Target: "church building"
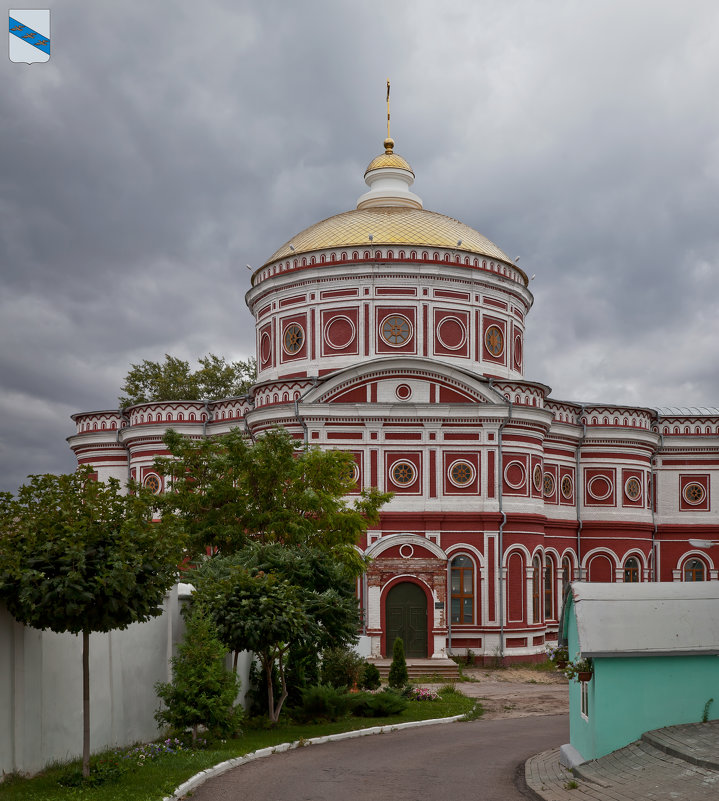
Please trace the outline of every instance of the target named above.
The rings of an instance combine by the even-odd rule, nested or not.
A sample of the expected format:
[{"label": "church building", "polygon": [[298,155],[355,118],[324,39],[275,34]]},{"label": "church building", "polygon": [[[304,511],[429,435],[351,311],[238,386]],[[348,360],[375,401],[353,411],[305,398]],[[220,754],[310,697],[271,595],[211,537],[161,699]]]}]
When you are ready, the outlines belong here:
[{"label": "church building", "polygon": [[395,636],[403,636],[407,657],[442,657],[473,652],[480,661],[543,660],[546,643],[556,642],[563,588],[571,581],[630,582],[717,581],[719,576],[712,548],[695,540],[719,540],[719,410],[667,410],[575,402],[551,397],[550,387],[524,378],[525,321],[534,301],[527,276],[500,248],[464,223],[427,209],[412,190],[415,174],[389,137],[364,174],[368,188],[353,209],[314,224],[286,241],[254,274],[245,299],[256,322],[257,381],[248,396],[211,401],[157,402],[72,415],[77,431],[68,441],[80,464],[91,464],[100,479],[131,477],[162,493],[164,480],[153,469],[153,459],[166,453],[161,439],[168,427],[197,438],[223,434],[235,426],[255,437],[277,425],[286,428],[300,444],[347,451],[354,455],[356,491],[372,485],[395,494],[382,510],[381,521],[357,546],[372,561],[359,586],[365,644],[374,657],[390,655]]}]

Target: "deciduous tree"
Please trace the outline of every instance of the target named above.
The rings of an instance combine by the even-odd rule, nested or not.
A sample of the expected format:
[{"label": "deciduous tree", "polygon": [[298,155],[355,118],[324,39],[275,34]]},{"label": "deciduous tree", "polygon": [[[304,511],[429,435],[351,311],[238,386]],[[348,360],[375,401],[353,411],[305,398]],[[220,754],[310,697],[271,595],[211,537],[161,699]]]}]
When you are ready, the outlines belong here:
[{"label": "deciduous tree", "polygon": [[[290,646],[307,638],[313,622],[302,602],[300,589],[272,575],[238,568],[232,576],[204,588],[213,597],[200,600],[201,608],[208,611],[217,627],[219,637],[228,648],[237,652],[244,650],[253,651],[260,660],[267,685],[269,714],[271,722],[277,722],[287,693],[285,659]],[[272,672],[274,664],[278,667],[281,685],[281,693],[279,699],[274,698]]]},{"label": "deciduous tree", "polygon": [[92,480],[89,469],[85,468],[71,475],[39,475],[30,477],[30,483],[22,486],[15,497],[5,492],[0,499],[0,598],[19,622],[35,628],[82,635],[83,709],[83,775],[89,775],[90,734],[89,677],[89,633],[120,629],[160,614],[164,597],[175,581],[183,554],[184,537],[170,520],[161,524],[153,523],[153,495],[138,487],[133,494],[122,494],[118,481],[100,482]]},{"label": "deciduous tree", "polygon": [[[192,578],[197,588],[194,602],[211,616],[217,626],[220,637],[230,651],[253,650],[260,658],[268,692],[268,707],[272,721],[277,721],[288,690],[286,677],[288,654],[302,650],[318,653],[328,648],[347,646],[356,641],[359,624],[359,611],[352,575],[343,563],[337,561],[331,552],[299,545],[290,547],[276,543],[268,545],[251,544],[231,556],[214,556],[199,564]],[[273,665],[278,668],[282,690],[279,699],[275,699],[271,680]]]},{"label": "deciduous tree", "polygon": [[126,377],[121,391],[125,394],[118,399],[121,407],[143,402],[183,400],[214,400],[222,398],[245,395],[256,379],[256,360],[227,362],[225,358],[211,354],[199,359],[200,368],[193,371],[187,361],[165,354],[165,362],[145,360],[138,364],[133,364]]},{"label": "deciduous tree", "polygon": [[353,456],[343,451],[297,450],[295,442],[285,430],[275,429],[259,437],[254,444],[247,441],[238,428],[226,435],[197,441],[169,431],[164,438],[172,457],[158,460],[158,469],[171,478],[172,491],[163,498],[163,515],[176,518],[185,528],[195,551],[200,554],[208,547],[217,547],[226,555],[253,541],[315,547],[333,552],[334,557],[353,567],[356,574],[362,571],[362,565],[355,547],[367,525],[377,521],[379,508],[392,496],[372,488],[362,491],[351,504],[344,497],[354,489]]}]

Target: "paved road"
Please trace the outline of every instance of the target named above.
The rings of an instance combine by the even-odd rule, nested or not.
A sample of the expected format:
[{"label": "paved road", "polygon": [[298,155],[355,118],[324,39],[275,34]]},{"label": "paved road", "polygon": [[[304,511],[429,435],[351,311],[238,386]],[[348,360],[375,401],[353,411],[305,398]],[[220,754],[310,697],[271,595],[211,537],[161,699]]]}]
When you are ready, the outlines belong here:
[{"label": "paved road", "polygon": [[531,755],[569,741],[568,718],[565,714],[506,720],[476,721],[427,727],[312,746],[276,755],[242,766],[207,782],[193,793],[192,801],[354,801],[434,801],[474,799],[485,801],[527,801],[514,785],[516,769]]}]

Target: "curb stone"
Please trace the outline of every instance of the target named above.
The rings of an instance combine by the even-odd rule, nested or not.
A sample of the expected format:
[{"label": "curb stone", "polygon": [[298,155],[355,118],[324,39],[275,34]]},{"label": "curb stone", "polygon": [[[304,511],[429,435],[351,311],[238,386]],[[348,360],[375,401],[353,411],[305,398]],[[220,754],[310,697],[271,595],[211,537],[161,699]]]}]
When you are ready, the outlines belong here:
[{"label": "curb stone", "polygon": [[184,795],[194,790],[208,780],[251,761],[270,756],[275,753],[280,753],[306,746],[361,737],[406,729],[461,721],[465,716],[464,714],[451,717],[425,720],[379,726],[308,739],[302,742],[296,741],[283,743],[258,750],[245,755],[227,760],[196,774],[176,788],[170,796],[166,796],[162,801],[181,801]]}]

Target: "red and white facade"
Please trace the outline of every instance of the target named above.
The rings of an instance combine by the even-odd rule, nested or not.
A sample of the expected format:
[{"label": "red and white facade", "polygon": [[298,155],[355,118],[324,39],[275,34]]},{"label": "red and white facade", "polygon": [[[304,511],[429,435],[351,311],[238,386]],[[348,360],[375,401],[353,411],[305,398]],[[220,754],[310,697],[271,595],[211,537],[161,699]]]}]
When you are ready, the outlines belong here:
[{"label": "red and white facade", "polygon": [[256,321],[258,380],[249,396],[205,403],[196,401],[140,404],[126,409],[75,414],[76,434],[68,439],[81,464],[91,464],[101,479],[134,477],[161,492],[161,479],[152,468],[154,458],[165,453],[161,437],[169,427],[195,438],[220,434],[238,426],[254,436],[279,424],[306,445],[350,451],[356,460],[356,490],[373,485],[395,494],[382,513],[381,522],[357,546],[373,560],[360,588],[368,648],[375,657],[390,653],[395,634],[404,636],[408,655],[438,657],[472,650],[480,659],[535,660],[556,637],[563,585],[570,581],[718,580],[717,563],[711,550],[692,548],[688,539],[719,539],[719,412],[666,415],[653,409],[581,404],[551,398],[549,387],[523,378],[525,320],[533,301],[525,274],[485,237],[453,219],[422,209],[422,201],[410,191],[414,173],[387,141],[385,152],[371,163],[365,176],[369,188],[355,210],[321,221],[284,244],[253,276],[247,302]]}]

